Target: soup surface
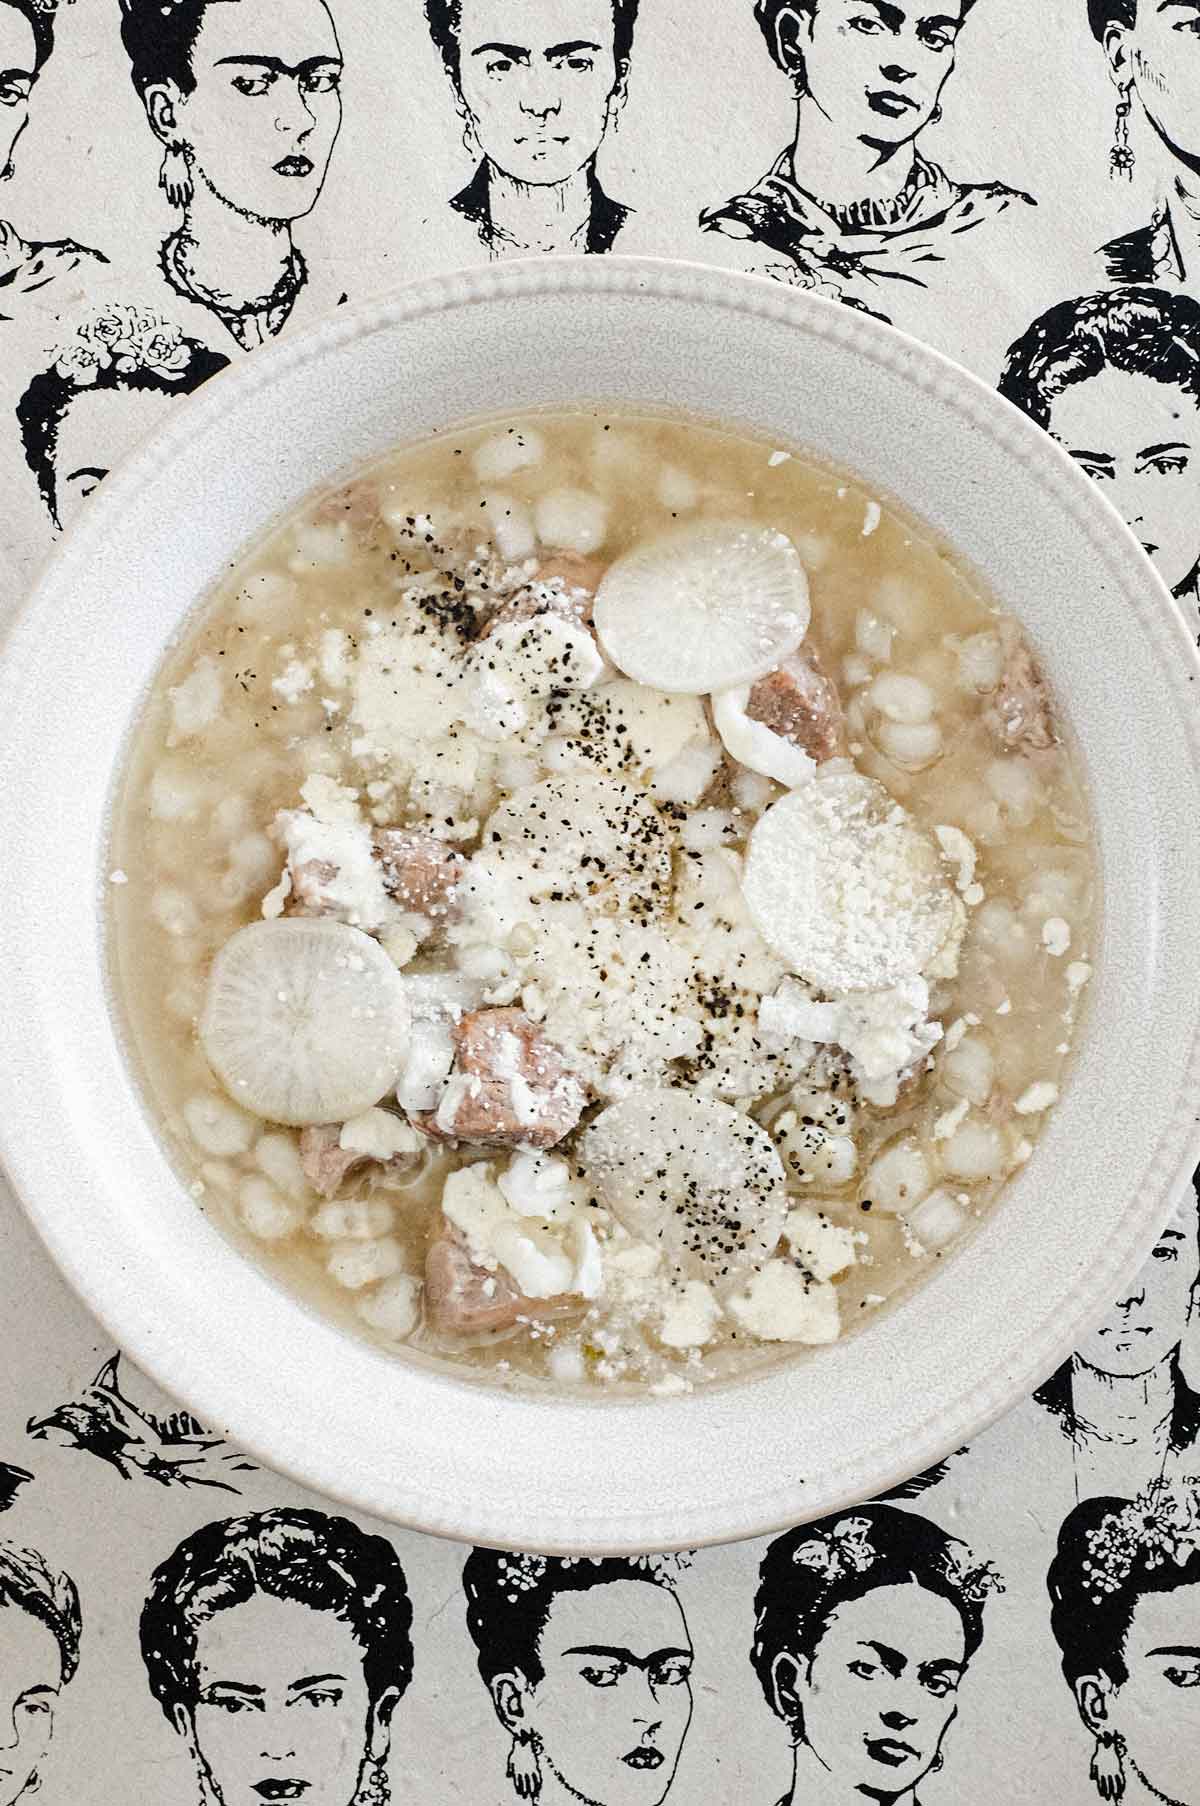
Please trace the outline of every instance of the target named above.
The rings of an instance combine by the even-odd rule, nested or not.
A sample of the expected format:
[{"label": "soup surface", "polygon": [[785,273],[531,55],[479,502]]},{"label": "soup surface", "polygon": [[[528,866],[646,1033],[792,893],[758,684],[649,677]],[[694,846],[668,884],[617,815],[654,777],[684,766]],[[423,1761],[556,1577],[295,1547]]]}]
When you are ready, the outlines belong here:
[{"label": "soup surface", "polygon": [[111,881],[118,985],[148,1087],[199,1205],[294,1289],[386,1346],[463,1364],[490,1379],[678,1391],[850,1333],[940,1260],[1026,1160],[1059,1094],[1089,971],[1095,882],[1085,798],[1050,695],[1027,642],[950,554],[883,500],[788,450],[689,421],[578,411],[487,423],[410,447],[301,508],[231,570],[162,668],[135,736],[115,824]]}]

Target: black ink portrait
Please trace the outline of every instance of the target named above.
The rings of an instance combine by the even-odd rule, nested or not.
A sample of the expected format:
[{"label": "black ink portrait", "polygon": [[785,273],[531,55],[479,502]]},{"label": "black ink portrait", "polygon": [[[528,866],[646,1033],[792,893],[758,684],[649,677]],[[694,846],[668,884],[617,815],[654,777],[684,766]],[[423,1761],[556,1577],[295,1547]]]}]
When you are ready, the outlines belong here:
[{"label": "black ink portrait", "polygon": [[1045,428],[1107,492],[1178,599],[1188,599],[1193,613],[1200,584],[1200,304],[1179,292],[1130,288],[1083,297],[1058,304],[1035,321],[1009,352],[999,391]]},{"label": "black ink portrait", "polygon": [[0,1462],[0,1512],[9,1509],[14,1503],[21,1488],[33,1480],[34,1476],[27,1470],[8,1463]]},{"label": "black ink portrait", "polygon": [[1108,1494],[1180,1466],[1200,1466],[1200,1400],[1181,1364],[1181,1345],[1197,1312],[1197,1285],[1200,1280],[1200,1212],[1193,1189],[1165,1229],[1138,1278],[1118,1298],[1108,1316],[1033,1397],[1055,1416],[1071,1446],[1078,1497]]},{"label": "black ink portrait", "polygon": [[475,176],[449,204],[476,225],[481,241],[493,256],[507,251],[604,253],[610,250],[630,211],[607,196],[596,174],[597,154],[625,94],[638,0],[458,0],[424,0],[431,33],[445,63],[474,146],[483,154]]},{"label": "black ink portrait", "polygon": [[387,1774],[393,1712],[412,1678],[411,1607],[402,1566],[391,1544],[342,1518],[306,1509],[274,1509],[207,1525],[186,1539],[155,1572],[140,1620],[141,1649],[151,1690],[172,1727],[186,1742],[195,1766],[201,1806],[260,1806],[265,1801],[302,1800],[306,1806],[385,1806],[391,1797]]},{"label": "black ink portrait", "polygon": [[[0,180],[10,179],[15,170],[14,153],[28,122],[31,101],[40,75],[54,48],[57,0],[0,0]],[[0,321],[17,317],[34,297],[86,265],[107,263],[106,257],[71,240],[40,242],[27,240],[12,224],[0,218]]]},{"label": "black ink portrait", "polygon": [[927,287],[937,266],[954,256],[954,240],[1029,197],[997,182],[974,185],[955,181],[918,149],[920,133],[941,115],[940,97],[954,69],[957,39],[975,0],[758,0],[754,10],[772,59],[792,85],[796,99],[796,137],[752,189],[701,215],[701,227],[762,247],[756,268],[888,319],[898,286]]},{"label": "black ink portrait", "polygon": [[333,19],[321,0],[122,0],[122,38],[150,126],[165,148],[160,181],[169,202],[183,217],[161,246],[162,273],[176,294],[208,310],[245,350],[262,343],[283,330],[309,277],[305,260],[292,240],[292,223],[310,213],[319,197],[341,121],[341,53]]},{"label": "black ink portrait", "polygon": [[1200,1498],[1194,1490],[1157,1482],[1132,1502],[1111,1496],[1079,1504],[1062,1526],[1048,1578],[1053,1632],[1061,1651],[1063,1672],[1086,1730],[1095,1740],[1090,1775],[1101,1800],[1140,1806],[1200,1806],[1200,1591]]},{"label": "black ink portrait", "polygon": [[673,1582],[682,1558],[550,1558],[474,1549],[463,1567],[468,1626],[497,1716],[512,1741],[506,1770],[514,1799],[557,1806],[660,1806],[671,1787],[692,1714],[692,1643]]},{"label": "black ink portrait", "polygon": [[1141,140],[1152,149],[1162,194],[1149,223],[1106,244],[1102,251],[1109,278],[1117,283],[1182,284],[1200,293],[1200,0],[1087,0],[1092,30],[1105,52],[1118,99],[1109,169],[1116,180],[1131,177],[1137,153],[1131,123],[1144,120],[1151,130]]},{"label": "black ink portrait", "polygon": [[49,365],[31,380],[18,403],[17,413],[26,459],[55,528],[67,527],[117,459],[159,424],[165,408],[178,396],[190,393],[230,361],[183,334],[177,326],[142,308],[114,306],[85,320],[67,340],[51,352]]},{"label": "black ink portrait", "polygon": [[78,1593],[66,1573],[53,1573],[39,1552],[0,1541],[0,1806],[9,1806],[36,1791],[40,1783],[39,1766],[45,1759],[53,1736],[54,1716],[60,1694],[77,1670],[80,1652],[81,1620]]},{"label": "black ink portrait", "polygon": [[1001,1584],[988,1565],[977,1563],[964,1545],[921,1516],[875,1503],[797,1529],[772,1542],[761,1565],[751,1659],[769,1704],[791,1732],[794,1752],[793,1781],[779,1806],[836,1806],[866,1799],[884,1806],[916,1806],[916,1788],[931,1771],[941,1767],[945,1737],[955,1717],[959,1685],[982,1640],[985,1600]]}]

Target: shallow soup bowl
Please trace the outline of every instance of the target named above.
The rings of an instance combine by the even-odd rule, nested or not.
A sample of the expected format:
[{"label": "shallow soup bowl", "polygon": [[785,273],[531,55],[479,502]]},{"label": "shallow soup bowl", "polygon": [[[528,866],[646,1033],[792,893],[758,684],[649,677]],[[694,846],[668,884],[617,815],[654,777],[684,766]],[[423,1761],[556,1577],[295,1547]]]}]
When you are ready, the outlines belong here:
[{"label": "shallow soup bowl", "polygon": [[[469,1541],[579,1553],[683,1546],[759,1534],[883,1491],[969,1439],[1052,1370],[1143,1262],[1198,1158],[1200,996],[1200,666],[1179,613],[1138,546],[1095,487],[1046,436],[973,378],[884,326],[769,282],[683,265],[611,258],[517,264],[424,282],[264,351],[203,389],[100,490],[11,628],[0,656],[0,832],[4,934],[0,938],[0,1150],[17,1194],[64,1274],[129,1354],[203,1420],[273,1467],[369,1513]],[[1103,901],[1085,1029],[1063,1097],[1031,1159],[972,1237],[896,1307],[844,1342],[687,1396],[608,1399],[500,1389],[367,1345],[284,1292],[208,1222],[166,1154],[126,1049],[109,971],[106,897],[111,810],[132,729],[161,661],[199,599],[250,541],[315,487],[392,448],[475,416],[589,402],[689,413],[746,429],[851,470],[941,535],[1025,626],[1043,658],[1089,786]]]}]

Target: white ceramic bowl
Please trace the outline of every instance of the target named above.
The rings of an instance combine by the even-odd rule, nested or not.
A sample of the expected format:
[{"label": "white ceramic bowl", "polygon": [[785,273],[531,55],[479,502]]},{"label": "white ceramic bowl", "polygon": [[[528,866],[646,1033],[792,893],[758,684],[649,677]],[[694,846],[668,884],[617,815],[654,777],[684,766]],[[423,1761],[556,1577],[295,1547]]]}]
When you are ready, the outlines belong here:
[{"label": "white ceramic bowl", "polygon": [[[19,1195],[64,1273],[131,1356],[201,1417],[271,1465],[362,1509],[440,1534],[549,1551],[647,1549],[750,1536],[859,1500],[934,1461],[977,1432],[1048,1373],[1142,1262],[1197,1158],[1200,901],[1200,667],[1178,611],[1114,511],[1051,441],[974,379],[886,327],[783,287],[698,267],[613,258],[515,264],[422,283],[263,352],[208,385],[105,486],[47,570],[8,638],[0,671],[0,998],[0,1148]],[[974,1239],[900,1307],[852,1340],[749,1381],[676,1399],[615,1402],[510,1397],[392,1359],[339,1331],[283,1292],[208,1225],[167,1163],[118,1041],[104,967],[107,816],[126,736],[166,646],[197,597],[262,525],[331,474],[405,440],[479,413],[589,400],[686,409],[770,433],[851,468],[927,520],[976,567],[1037,640],[1087,763],[1106,903],[1084,1047],[1065,1096],[1032,1160]]]}]

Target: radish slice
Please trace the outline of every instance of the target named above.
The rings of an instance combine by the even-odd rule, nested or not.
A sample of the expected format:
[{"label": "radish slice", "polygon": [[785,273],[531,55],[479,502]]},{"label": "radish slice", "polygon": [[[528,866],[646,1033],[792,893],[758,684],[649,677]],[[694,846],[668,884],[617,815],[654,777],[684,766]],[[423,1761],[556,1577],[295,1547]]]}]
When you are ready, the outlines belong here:
[{"label": "radish slice", "polygon": [[633,1093],[604,1110],[580,1140],[580,1159],[588,1178],[625,1228],[632,1234],[666,1252],[695,1275],[715,1284],[767,1260],[780,1241],[788,1206],[783,1165],[769,1135],[755,1120],[725,1104],[672,1089]]},{"label": "radish slice", "polygon": [[637,546],[611,566],[598,586],[593,621],[604,650],[619,669],[639,682],[668,693],[700,695],[752,682],[776,667],[801,642],[810,620],[808,585],[802,561],[793,543],[777,530],[745,522],[713,520],[686,525]]},{"label": "radish slice", "polygon": [[373,1106],[397,1083],[409,1044],[409,1014],[403,977],[379,944],[360,930],[329,919],[294,918],[253,923],[235,933],[214,958],[199,1030],[201,1042],[215,1074],[234,1100],[256,1116],[284,1125],[301,1126],[345,1121]]},{"label": "radish slice", "polygon": [[880,991],[926,971],[955,931],[958,911],[935,844],[880,784],[855,772],[818,772],[810,782],[781,798],[760,817],[751,835],[743,880],[743,894],[752,918],[769,947],[810,984],[831,993],[861,990]]}]

